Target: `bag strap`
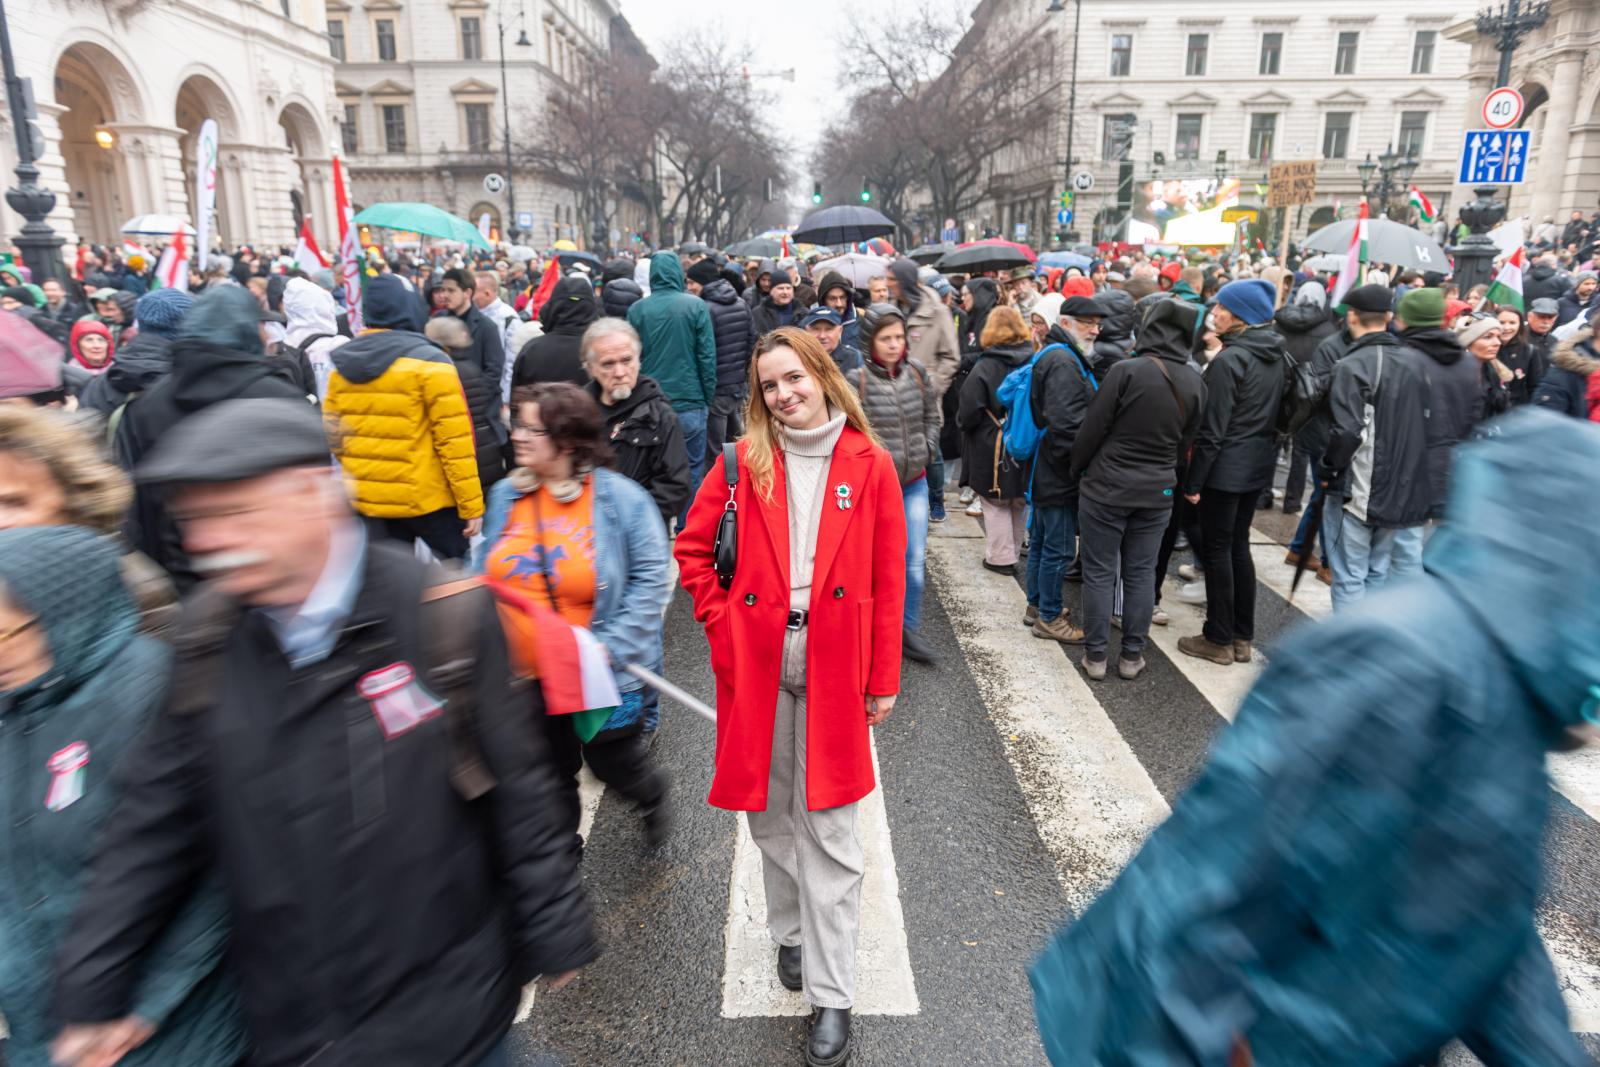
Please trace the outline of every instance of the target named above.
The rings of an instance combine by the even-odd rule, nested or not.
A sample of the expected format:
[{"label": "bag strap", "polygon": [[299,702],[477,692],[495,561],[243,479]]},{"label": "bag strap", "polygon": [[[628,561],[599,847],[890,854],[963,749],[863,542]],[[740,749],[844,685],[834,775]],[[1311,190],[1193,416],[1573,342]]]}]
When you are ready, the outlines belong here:
[{"label": "bag strap", "polygon": [[1164,365],[1164,361],[1157,356],[1147,356],[1156,364],[1166,381],[1174,399],[1178,406],[1184,424],[1187,425],[1187,408],[1178,391],[1168,369]]},{"label": "bag strap", "polygon": [[487,589],[481,576],[465,576],[434,564],[420,598],[420,629],[427,672],[444,704],[444,715],[452,753],[450,782],[463,799],[473,802],[490,792],[497,784],[482,755],[475,725],[475,643],[487,609]]},{"label": "bag strap", "polygon": [[730,500],[732,492],[738,484],[738,467],[737,442],[728,442],[723,445],[723,471],[726,483],[730,491]]}]

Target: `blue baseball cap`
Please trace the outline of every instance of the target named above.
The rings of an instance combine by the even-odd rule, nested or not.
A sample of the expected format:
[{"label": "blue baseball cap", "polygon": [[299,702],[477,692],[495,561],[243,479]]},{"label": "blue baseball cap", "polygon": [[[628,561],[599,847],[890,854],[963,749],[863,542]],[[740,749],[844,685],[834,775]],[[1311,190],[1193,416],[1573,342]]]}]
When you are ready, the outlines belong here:
[{"label": "blue baseball cap", "polygon": [[809,309],[802,323],[802,327],[808,327],[814,323],[825,322],[833,326],[843,326],[843,318],[831,307],[819,304]]}]

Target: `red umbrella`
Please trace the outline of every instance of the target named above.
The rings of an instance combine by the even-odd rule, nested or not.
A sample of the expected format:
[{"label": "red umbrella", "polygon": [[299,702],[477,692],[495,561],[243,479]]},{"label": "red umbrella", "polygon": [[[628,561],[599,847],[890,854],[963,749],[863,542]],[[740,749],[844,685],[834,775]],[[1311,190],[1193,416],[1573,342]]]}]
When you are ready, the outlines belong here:
[{"label": "red umbrella", "polygon": [[16,397],[60,389],[62,384],[63,348],[61,344],[41,331],[21,316],[13,312],[0,311],[0,397]]},{"label": "red umbrella", "polygon": [[963,243],[956,247],[964,249],[977,246],[984,247],[998,247],[1012,250],[1024,256],[1029,263],[1037,262],[1037,254],[1028,246],[995,238],[983,240]]}]

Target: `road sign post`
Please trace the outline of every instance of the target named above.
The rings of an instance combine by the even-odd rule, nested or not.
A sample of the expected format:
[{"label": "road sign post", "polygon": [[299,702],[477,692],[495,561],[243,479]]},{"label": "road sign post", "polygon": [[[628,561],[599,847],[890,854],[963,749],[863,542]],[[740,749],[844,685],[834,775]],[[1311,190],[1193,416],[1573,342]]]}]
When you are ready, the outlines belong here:
[{"label": "road sign post", "polygon": [[485,175],[482,181],[482,185],[486,193],[490,195],[497,195],[504,191],[506,184],[505,178],[499,173],[490,173]]},{"label": "road sign post", "polygon": [[1094,187],[1095,181],[1093,173],[1084,169],[1073,175],[1072,184],[1074,191],[1081,193],[1091,192]]},{"label": "road sign post", "polygon": [[1519,184],[1524,181],[1532,131],[1521,129],[1498,130],[1492,129],[1465,131],[1458,182],[1467,185]]},{"label": "road sign post", "polygon": [[1485,125],[1492,129],[1503,130],[1515,126],[1521,119],[1525,105],[1524,98],[1517,90],[1508,86],[1502,86],[1493,90],[1486,96],[1482,109],[1482,115]]}]

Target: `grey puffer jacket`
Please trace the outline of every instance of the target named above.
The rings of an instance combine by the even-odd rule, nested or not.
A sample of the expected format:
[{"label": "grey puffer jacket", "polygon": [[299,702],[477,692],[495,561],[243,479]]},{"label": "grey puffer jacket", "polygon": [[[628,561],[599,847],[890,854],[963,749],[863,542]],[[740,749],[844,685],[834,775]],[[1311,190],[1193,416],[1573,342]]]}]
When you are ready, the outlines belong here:
[{"label": "grey puffer jacket", "polygon": [[874,359],[866,359],[862,367],[846,377],[858,391],[869,423],[893,458],[900,483],[906,486],[922,477],[937,445],[941,423],[939,397],[925,367],[915,359],[902,360],[893,375]]}]

